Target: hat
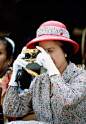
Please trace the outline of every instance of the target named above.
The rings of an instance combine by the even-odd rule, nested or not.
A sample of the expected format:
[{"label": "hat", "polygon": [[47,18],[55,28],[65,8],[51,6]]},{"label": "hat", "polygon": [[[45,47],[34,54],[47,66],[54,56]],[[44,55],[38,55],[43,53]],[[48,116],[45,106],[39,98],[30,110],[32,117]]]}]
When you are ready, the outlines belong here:
[{"label": "hat", "polygon": [[74,41],[70,39],[69,32],[67,30],[66,26],[62,23],[58,21],[49,21],[45,22],[42,24],[41,25],[38,29],[36,33],[36,38],[35,38],[25,45],[28,47],[26,48],[33,49],[36,47],[36,42],[39,42],[47,40],[47,41],[50,40],[57,40],[66,41],[72,43],[74,49],[74,53],[76,53],[79,49],[79,45]]}]

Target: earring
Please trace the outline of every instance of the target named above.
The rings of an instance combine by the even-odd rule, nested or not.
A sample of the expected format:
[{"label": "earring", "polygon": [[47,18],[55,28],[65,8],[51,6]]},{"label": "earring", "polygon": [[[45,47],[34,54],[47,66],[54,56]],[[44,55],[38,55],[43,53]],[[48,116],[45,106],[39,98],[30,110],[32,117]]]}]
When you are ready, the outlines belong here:
[{"label": "earring", "polygon": [[67,54],[65,54],[65,57],[67,57]]},{"label": "earring", "polygon": [[8,63],[8,68],[10,65],[10,63]]}]

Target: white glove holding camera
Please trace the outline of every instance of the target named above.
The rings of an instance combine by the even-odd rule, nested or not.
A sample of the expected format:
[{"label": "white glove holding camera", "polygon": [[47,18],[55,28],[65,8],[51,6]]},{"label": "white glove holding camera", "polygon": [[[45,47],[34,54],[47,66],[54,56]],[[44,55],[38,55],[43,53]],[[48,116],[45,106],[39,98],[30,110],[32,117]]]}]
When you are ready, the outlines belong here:
[{"label": "white glove holding camera", "polygon": [[23,47],[21,54],[19,54],[17,58],[14,62],[13,65],[13,72],[9,85],[14,86],[18,86],[17,82],[15,82],[16,78],[16,73],[17,75],[18,70],[21,70],[23,66],[24,69],[28,63],[28,62],[23,59],[24,57],[25,59],[25,54],[23,52],[24,49],[25,51],[26,47]]},{"label": "white glove holding camera", "polygon": [[60,74],[59,70],[58,70],[53,62],[53,60],[52,60],[50,55],[46,53],[46,52],[42,47],[36,46],[37,49],[41,51],[41,53],[39,53],[36,59],[36,61],[39,65],[44,67],[48,70],[49,76],[57,74]]}]

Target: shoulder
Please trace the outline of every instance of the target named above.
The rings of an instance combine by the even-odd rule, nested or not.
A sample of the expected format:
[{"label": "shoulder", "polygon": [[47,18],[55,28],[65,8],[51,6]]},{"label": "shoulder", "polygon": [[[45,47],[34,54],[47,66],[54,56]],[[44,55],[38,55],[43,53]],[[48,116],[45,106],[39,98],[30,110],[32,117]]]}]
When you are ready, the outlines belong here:
[{"label": "shoulder", "polygon": [[86,81],[86,70],[84,68],[80,67],[79,67],[73,63],[71,63],[71,67],[69,68],[72,68],[72,74],[76,80],[77,79],[79,81]]},{"label": "shoulder", "polygon": [[70,62],[66,69],[66,71],[70,70],[71,72],[79,74],[84,73],[86,73],[86,70],[82,67],[84,66],[77,65],[71,62]]},{"label": "shoulder", "polygon": [[[77,67],[74,63],[70,62],[66,69],[64,71],[62,75],[63,75],[64,79],[71,80],[77,79],[80,80],[81,77],[85,79],[86,79],[86,70],[82,68]],[[78,78],[79,78],[80,79],[78,79]]]}]

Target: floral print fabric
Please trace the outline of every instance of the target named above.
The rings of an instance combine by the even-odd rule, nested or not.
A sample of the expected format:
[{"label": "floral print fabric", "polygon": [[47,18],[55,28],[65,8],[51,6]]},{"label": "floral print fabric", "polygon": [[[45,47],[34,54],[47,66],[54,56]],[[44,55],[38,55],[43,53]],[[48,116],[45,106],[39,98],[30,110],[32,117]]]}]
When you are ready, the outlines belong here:
[{"label": "floral print fabric", "polygon": [[[85,124],[86,122],[86,71],[82,69],[76,67],[76,65],[70,62],[66,69],[64,71],[62,75],[54,75],[49,78],[47,71],[45,74],[39,75],[35,78],[31,84],[29,89],[25,89],[24,91],[19,94],[18,93],[18,87],[9,86],[9,87],[5,96],[4,103],[4,108],[3,110],[5,115],[7,116],[18,117],[22,117],[27,114],[30,111],[33,109],[35,113],[37,120],[51,124]],[[50,82],[52,85],[52,91],[50,94]]]},{"label": "floral print fabric", "polygon": [[51,34],[56,35],[63,36],[67,38],[70,38],[69,33],[66,29],[54,26],[43,26],[45,27],[41,27],[38,29],[36,35],[37,33],[36,37],[47,34]]}]

